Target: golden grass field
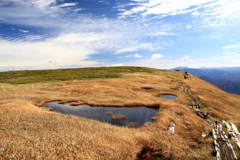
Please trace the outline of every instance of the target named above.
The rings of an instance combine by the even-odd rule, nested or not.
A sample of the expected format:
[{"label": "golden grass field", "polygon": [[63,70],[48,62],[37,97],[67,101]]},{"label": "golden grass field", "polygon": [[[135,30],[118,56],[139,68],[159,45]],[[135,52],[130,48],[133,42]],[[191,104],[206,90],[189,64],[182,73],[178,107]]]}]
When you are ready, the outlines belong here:
[{"label": "golden grass field", "polygon": [[[0,83],[0,159],[51,159],[122,160],[130,160],[137,159],[137,155],[145,148],[153,151],[166,159],[214,159],[211,155],[211,150],[213,150],[213,139],[209,136],[202,138],[202,130],[211,131],[211,129],[207,122],[196,115],[192,110],[188,108],[190,101],[183,91],[177,90],[181,82],[190,88],[190,92],[203,108],[204,111],[210,113],[212,119],[222,119],[240,126],[240,96],[227,93],[212,85],[194,76],[190,75],[188,79],[183,78],[182,72],[158,70],[148,73],[123,73],[121,77],[112,79],[73,80],[67,81],[20,84],[12,84]],[[41,107],[44,103],[57,100],[65,103],[69,102],[74,105],[81,104],[87,104],[97,106],[132,106],[143,105],[151,107],[159,107],[159,111],[154,118],[155,123],[146,123],[144,128],[131,128],[115,126],[101,122],[84,118],[52,112],[45,108]],[[174,135],[168,132],[168,126],[172,120],[176,123]],[[163,99],[158,97],[167,94],[177,95],[177,99],[173,100]]]}]

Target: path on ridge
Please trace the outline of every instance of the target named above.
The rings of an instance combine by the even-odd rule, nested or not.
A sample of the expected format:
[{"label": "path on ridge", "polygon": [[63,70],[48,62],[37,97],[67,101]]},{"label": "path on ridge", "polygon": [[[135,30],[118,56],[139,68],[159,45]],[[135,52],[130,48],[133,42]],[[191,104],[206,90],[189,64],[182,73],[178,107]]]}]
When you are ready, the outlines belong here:
[{"label": "path on ridge", "polygon": [[205,120],[211,125],[212,129],[213,136],[216,154],[216,159],[219,160],[236,160],[238,159],[228,138],[225,133],[222,129],[222,125],[221,124],[217,122],[213,122],[209,119],[207,118],[208,114],[200,110],[200,106],[199,105],[192,95],[189,93],[189,89],[181,82],[179,82],[181,85],[181,90],[185,92],[185,93],[190,99],[192,108],[196,111],[197,115],[204,119]]}]

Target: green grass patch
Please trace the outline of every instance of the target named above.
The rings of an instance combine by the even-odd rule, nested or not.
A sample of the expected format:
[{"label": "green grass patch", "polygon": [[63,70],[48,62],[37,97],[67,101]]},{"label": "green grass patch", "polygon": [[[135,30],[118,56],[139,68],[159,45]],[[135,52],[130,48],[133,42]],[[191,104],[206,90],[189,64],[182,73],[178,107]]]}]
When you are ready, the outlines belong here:
[{"label": "green grass patch", "polygon": [[219,104],[217,102],[213,101],[205,101],[197,97],[196,99],[195,97],[195,99],[200,106],[204,108],[206,107],[210,107],[219,106]]},{"label": "green grass patch", "polygon": [[155,70],[153,69],[142,67],[102,67],[98,68],[86,68],[68,69],[46,70],[30,70],[18,71],[0,72],[0,83],[17,84],[35,83],[42,82],[63,81],[74,80],[91,79],[95,79],[102,78],[100,79],[111,78],[118,78],[122,76],[123,75],[120,74],[125,73],[146,72],[151,73]]}]

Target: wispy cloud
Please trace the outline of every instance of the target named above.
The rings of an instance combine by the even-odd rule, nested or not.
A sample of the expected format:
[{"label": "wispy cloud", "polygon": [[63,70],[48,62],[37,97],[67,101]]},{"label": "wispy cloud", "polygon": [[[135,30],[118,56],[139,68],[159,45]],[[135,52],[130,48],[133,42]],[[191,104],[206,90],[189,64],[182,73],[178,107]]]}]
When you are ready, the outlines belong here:
[{"label": "wispy cloud", "polygon": [[131,54],[126,56],[118,57],[119,58],[129,58],[131,57],[140,58],[144,56],[138,54],[138,53],[134,54]]},{"label": "wispy cloud", "polygon": [[[180,1],[172,0],[157,0],[139,1],[133,0],[134,5],[130,5],[130,9],[118,10],[121,12],[120,17],[122,18],[131,17],[135,17],[137,18],[142,17],[144,20],[147,17],[151,19],[154,18],[163,18],[169,16],[174,16],[183,14],[187,14],[189,13],[192,17],[192,22],[189,22],[193,24],[188,24],[185,28],[189,29],[194,26],[199,27],[217,27],[221,24],[227,26],[233,23],[240,23],[236,21],[240,16],[239,8],[240,4],[240,1],[236,0],[191,0]],[[192,25],[197,22],[199,25]]]},{"label": "wispy cloud", "polygon": [[[231,63],[234,61],[229,61],[222,64],[222,62],[210,60],[208,61],[190,60],[176,60],[158,59],[142,59],[134,62],[128,63],[122,63],[122,65],[127,66],[139,66],[155,68],[165,69],[169,69],[181,66],[185,66],[191,68],[209,67],[224,66],[239,66],[235,63],[236,64]],[[240,60],[235,60],[235,62],[240,62]]]},{"label": "wispy cloud", "polygon": [[[230,57],[228,58],[235,57],[240,57],[240,55],[235,52],[230,52],[232,53],[229,53],[223,56],[223,58],[225,58]],[[231,59],[224,59],[227,60],[233,60]]]},{"label": "wispy cloud", "polygon": [[190,29],[194,26],[192,25],[188,25],[187,24],[186,29]]},{"label": "wispy cloud", "polygon": [[172,0],[167,0],[169,1],[164,0],[160,0],[156,1],[157,0],[141,1],[137,1],[133,0],[135,1],[137,6],[132,8],[129,10],[125,10],[122,14],[121,16],[128,16],[141,13],[143,15],[150,15],[152,14],[165,16],[168,15],[175,15],[184,13],[188,12],[192,12],[196,10],[198,7],[195,6],[200,6],[211,2],[214,0],[201,0],[203,1],[195,0],[178,1]]},{"label": "wispy cloud", "polygon": [[237,52],[231,52],[225,51],[222,53],[229,55],[237,54]]},{"label": "wispy cloud", "polygon": [[[207,40],[211,40],[221,39],[223,35],[222,32],[228,31],[236,36],[231,39],[231,43],[227,40],[225,44],[238,44],[237,34],[240,22],[239,20],[240,14],[239,10],[240,0],[188,0],[184,1],[168,0],[133,0],[108,2],[104,0],[93,1],[96,5],[88,7],[90,1],[82,2],[73,2],[61,0],[1,0],[0,7],[0,23],[12,26],[7,29],[8,35],[0,34],[0,67],[10,68],[8,67],[21,68],[30,66],[51,68],[55,68],[72,65],[76,66],[101,65],[111,66],[111,64],[119,65],[118,58],[126,58],[133,60],[132,63],[141,64],[147,63],[150,66],[161,66],[165,68],[168,64],[172,66],[185,64],[196,63],[190,57],[199,57],[197,67],[203,65],[207,62],[210,67],[211,63],[217,65],[221,65],[221,63],[213,63],[224,59],[231,60],[230,56],[237,55],[236,50],[226,51],[228,49],[235,49],[240,45],[218,46],[215,47],[224,49],[225,58],[215,59],[211,59],[209,55],[185,55],[191,47],[187,46],[194,44],[192,40],[196,40],[194,47],[198,47],[197,43],[201,33],[201,38]],[[98,16],[92,7],[96,7],[98,2],[110,10],[104,10]],[[184,55],[176,60],[176,54]],[[166,57],[172,57],[172,62],[168,61]],[[158,65],[159,61],[164,62],[164,65]],[[107,54],[111,54],[111,58],[107,58]],[[212,54],[222,54],[219,51]],[[142,60],[143,54],[146,60]],[[126,63],[121,63],[120,65],[126,65]],[[104,55],[101,60],[101,54]],[[219,30],[215,28],[219,26]],[[186,40],[189,44],[185,44]],[[111,59],[106,63],[107,59]],[[108,12],[111,12],[107,17]]]},{"label": "wispy cloud", "polygon": [[[46,27],[46,28],[59,26],[57,27],[63,27],[63,24],[70,20],[67,18],[62,17],[64,14],[76,12],[74,11],[81,9],[74,6],[78,3],[63,3],[59,5],[57,4],[57,0],[33,0],[35,1],[29,0],[3,0],[0,5],[0,10],[1,10],[0,14],[1,20],[5,23],[22,25],[31,26]],[[71,16],[70,14],[69,17]]]},{"label": "wispy cloud", "polygon": [[[130,21],[97,18],[93,18],[86,14],[69,14],[69,8],[72,10],[80,10],[83,8],[77,8],[77,3],[65,3],[59,4],[59,1],[55,0],[44,1],[42,0],[2,0],[0,6],[0,16],[2,21],[8,24],[40,28],[43,33],[33,33],[24,29],[18,29],[23,34],[16,38],[10,38],[6,37],[1,39],[0,48],[1,46],[0,57],[0,61],[3,60],[0,67],[7,67],[12,66],[11,64],[21,67],[28,66],[36,66],[36,68],[42,66],[47,67],[56,67],[69,65],[98,64],[94,61],[85,61],[93,54],[97,54],[105,51],[117,54],[127,52],[131,52],[143,49],[153,50],[155,48],[159,48],[161,44],[155,44],[151,42],[143,42],[140,38],[144,36],[147,36],[159,28],[155,29],[150,27],[147,33],[144,26]],[[138,54],[128,55],[139,59],[142,56]],[[158,35],[168,34],[166,30]],[[49,63],[50,61],[57,63]]]},{"label": "wispy cloud", "polygon": [[[26,0],[4,0],[5,4],[14,4],[7,7],[0,6],[0,16],[3,17],[5,23],[14,24],[32,27],[37,27],[41,28],[42,32],[47,32],[47,34],[39,34],[28,32],[28,34],[23,36],[24,40],[31,41],[56,37],[57,40],[67,43],[78,43],[82,45],[90,47],[98,52],[102,51],[102,50],[118,54],[128,52],[136,51],[142,49],[147,49],[152,50],[160,48],[167,43],[155,42],[147,42],[143,40],[149,36],[159,36],[176,35],[173,33],[168,31],[167,27],[159,25],[156,29],[156,23],[148,25],[148,30],[146,30],[145,23],[134,21],[127,21],[119,19],[114,20],[112,19],[93,18],[87,14],[69,14],[69,6],[72,10],[77,9],[82,9],[76,7],[77,3],[67,3],[57,4],[57,0],[44,1],[38,0],[34,1]],[[172,29],[169,25],[168,28]],[[163,30],[160,33],[159,30]]]},{"label": "wispy cloud", "polygon": [[140,44],[142,45],[130,47],[117,50],[116,53],[117,54],[123,53],[126,52],[131,52],[136,51],[142,49],[152,49],[153,45],[150,43],[146,43],[144,44]]},{"label": "wispy cloud", "polygon": [[239,47],[239,45],[231,45],[227,46],[221,48],[223,49],[230,49]]},{"label": "wispy cloud", "polygon": [[128,56],[133,57],[139,58],[143,57],[143,56],[136,53],[137,54],[131,55]]},{"label": "wispy cloud", "polygon": [[19,31],[24,33],[28,33],[30,31],[19,29]]}]

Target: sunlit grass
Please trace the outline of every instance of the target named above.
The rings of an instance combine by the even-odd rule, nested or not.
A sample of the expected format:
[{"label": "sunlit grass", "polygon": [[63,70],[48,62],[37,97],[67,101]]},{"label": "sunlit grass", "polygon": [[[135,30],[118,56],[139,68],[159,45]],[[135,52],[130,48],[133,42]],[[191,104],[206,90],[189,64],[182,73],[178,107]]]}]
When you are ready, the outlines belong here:
[{"label": "sunlit grass", "polygon": [[0,82],[2,83],[19,84],[34,83],[41,82],[58,81],[62,81],[77,80],[85,79],[114,78],[118,78],[122,76],[122,73],[126,73],[145,72],[152,72],[153,69],[140,67],[102,67],[100,68],[87,68],[69,69],[47,70],[34,70],[18,71],[0,72]]},{"label": "sunlit grass", "polygon": [[[76,78],[75,76],[77,69],[67,76],[63,74],[63,79],[67,77],[74,77],[68,80],[60,81],[56,77],[62,77],[56,73],[46,73],[45,79],[37,77],[36,72],[31,74],[27,71],[17,73],[23,79],[17,80],[20,77],[14,77],[8,76],[13,73],[6,72],[1,75],[0,92],[0,159],[123,159],[125,160],[136,159],[138,153],[144,148],[149,148],[156,151],[165,158],[174,159],[198,159],[202,155],[207,159],[211,159],[212,141],[212,137],[202,138],[202,128],[208,126],[207,122],[199,117],[188,108],[189,100],[184,92],[176,90],[181,85],[179,81],[190,87],[191,93],[204,107],[204,111],[210,113],[213,119],[220,118],[236,124],[239,128],[240,110],[240,100],[239,96],[226,93],[215,87],[191,75],[185,80],[180,72],[166,71],[137,67],[117,67],[115,68],[105,68],[93,69],[92,73],[86,73],[86,75],[90,75],[97,71],[122,75],[117,78]],[[147,106],[160,107],[154,118],[154,122],[145,123],[143,127],[136,129],[137,124],[129,124],[129,127],[119,127],[93,120],[52,112],[47,109],[38,107],[49,101],[58,101],[62,103],[72,102],[73,105],[86,104],[100,106],[114,106],[118,107],[139,106]],[[170,100],[158,98],[158,95],[166,93],[176,95],[178,99]],[[175,122],[175,134],[168,133],[168,127],[171,122]],[[61,71],[53,70],[59,73],[71,71],[69,70],[63,70]],[[84,73],[91,70],[87,69],[78,73]],[[42,72],[39,76],[45,77]],[[104,113],[111,116],[113,113]],[[29,77],[23,74],[29,73]],[[109,71],[100,71],[105,69]],[[56,74],[54,78],[50,77]],[[34,75],[35,77],[29,78]]]}]

